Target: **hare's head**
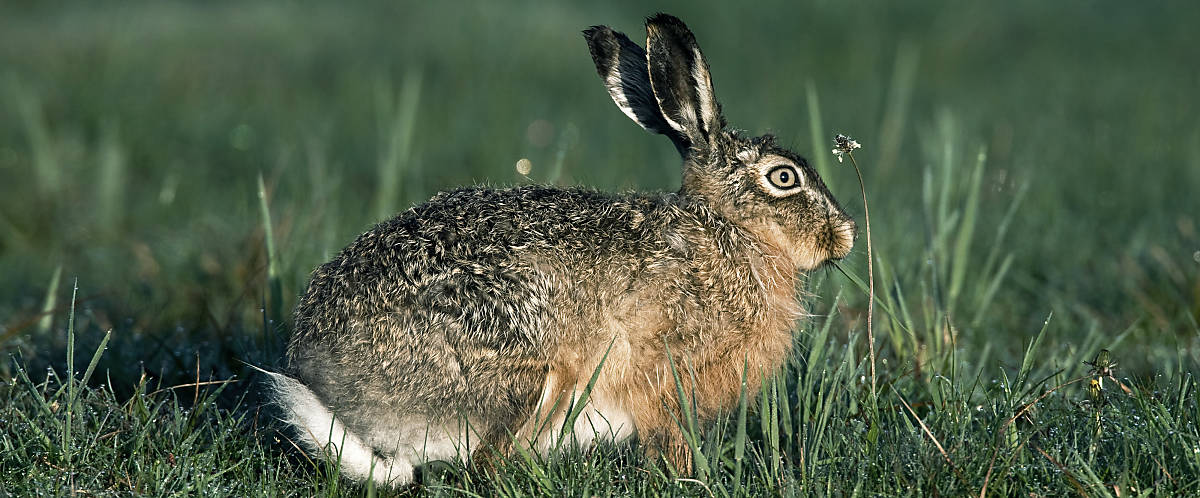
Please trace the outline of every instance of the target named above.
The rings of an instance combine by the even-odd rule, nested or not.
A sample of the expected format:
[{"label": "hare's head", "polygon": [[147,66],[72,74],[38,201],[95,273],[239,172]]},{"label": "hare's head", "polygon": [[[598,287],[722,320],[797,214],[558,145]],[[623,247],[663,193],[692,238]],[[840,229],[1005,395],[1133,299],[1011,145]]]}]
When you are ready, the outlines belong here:
[{"label": "hare's head", "polygon": [[708,66],[692,33],[679,19],[664,13],[648,18],[646,50],[607,26],[594,26],[584,33],[598,71],[614,101],[625,114],[647,130],[669,136],[684,159],[682,195],[701,200],[726,217],[767,232],[789,251],[801,269],[813,269],[828,260],[843,258],[853,246],[855,223],[840,207],[814,169],[798,155],[777,145],[771,135],[748,138],[727,127],[716,98]]}]

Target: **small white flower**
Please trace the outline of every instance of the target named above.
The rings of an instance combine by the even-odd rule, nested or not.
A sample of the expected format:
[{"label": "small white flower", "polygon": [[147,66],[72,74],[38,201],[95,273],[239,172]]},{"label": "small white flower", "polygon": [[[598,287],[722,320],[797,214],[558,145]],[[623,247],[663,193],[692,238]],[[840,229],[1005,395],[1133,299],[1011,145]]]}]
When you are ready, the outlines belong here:
[{"label": "small white flower", "polygon": [[846,135],[838,134],[834,140],[836,148],[832,150],[832,152],[840,163],[843,162],[843,156],[846,154],[850,154],[855,149],[861,148],[860,144]]}]

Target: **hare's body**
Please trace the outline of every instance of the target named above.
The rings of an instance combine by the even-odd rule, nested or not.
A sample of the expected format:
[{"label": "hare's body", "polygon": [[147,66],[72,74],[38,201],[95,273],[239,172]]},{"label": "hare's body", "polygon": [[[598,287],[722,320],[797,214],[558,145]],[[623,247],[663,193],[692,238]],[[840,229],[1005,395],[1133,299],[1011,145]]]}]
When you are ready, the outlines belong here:
[{"label": "hare's body", "polygon": [[[801,272],[847,254],[855,228],[802,159],[776,146],[770,138],[746,139],[724,128],[707,79],[707,67],[682,23],[666,15],[650,20],[650,69],[644,52],[625,37],[600,26],[587,32],[596,63],[617,103],[642,126],[669,135],[685,156],[684,186],[679,193],[614,195],[581,189],[524,187],[510,189],[466,188],[444,193],[366,232],[315,273],[295,313],[296,330],[288,350],[290,377],[272,374],[282,407],[310,451],[336,450],[347,475],[395,483],[410,480],[413,467],[429,460],[486,456],[518,443],[546,453],[565,432],[586,446],[597,436],[619,440],[637,434],[647,448],[686,469],[690,458],[671,412],[679,413],[674,364],[689,400],[704,419],[737,403],[744,371],[751,387],[780,366],[788,354],[800,309],[797,296]],[[656,48],[669,60],[691,58],[674,90],[652,86]],[[600,372],[572,431],[562,431],[567,412],[596,372]],[[684,91],[703,75],[688,103],[657,95]],[[654,40],[665,30],[671,43]],[[659,107],[645,108],[649,99],[659,99]]]}]

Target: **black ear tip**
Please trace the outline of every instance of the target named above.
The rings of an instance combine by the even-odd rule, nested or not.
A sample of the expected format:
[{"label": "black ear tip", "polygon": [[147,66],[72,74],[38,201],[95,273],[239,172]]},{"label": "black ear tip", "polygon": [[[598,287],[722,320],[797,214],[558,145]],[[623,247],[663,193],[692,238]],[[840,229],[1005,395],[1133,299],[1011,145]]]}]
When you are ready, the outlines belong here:
[{"label": "black ear tip", "polygon": [[646,26],[658,26],[666,28],[674,28],[688,30],[686,24],[678,18],[666,13],[660,12],[646,19]]},{"label": "black ear tip", "polygon": [[593,26],[583,31],[584,36],[597,71],[603,77],[607,77],[609,73],[617,62],[616,57],[619,51],[619,34],[607,26]]},{"label": "black ear tip", "polygon": [[585,29],[582,33],[587,40],[591,41],[603,36],[612,32],[611,27],[600,25],[596,25]]},{"label": "black ear tip", "polygon": [[599,52],[608,54],[615,51],[618,43],[620,34],[607,26],[597,25],[599,26],[593,26],[583,31],[584,37],[593,55],[596,56]]}]

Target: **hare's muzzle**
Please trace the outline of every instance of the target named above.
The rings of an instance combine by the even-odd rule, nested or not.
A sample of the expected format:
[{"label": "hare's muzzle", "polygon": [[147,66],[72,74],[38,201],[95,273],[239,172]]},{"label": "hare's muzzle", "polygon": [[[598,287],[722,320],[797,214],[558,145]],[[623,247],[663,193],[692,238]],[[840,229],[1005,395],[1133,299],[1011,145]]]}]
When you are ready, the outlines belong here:
[{"label": "hare's muzzle", "polygon": [[839,260],[848,255],[852,248],[856,237],[856,225],[852,218],[839,215],[835,215],[830,221],[828,228],[828,251],[830,260]]}]

